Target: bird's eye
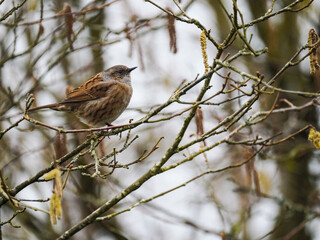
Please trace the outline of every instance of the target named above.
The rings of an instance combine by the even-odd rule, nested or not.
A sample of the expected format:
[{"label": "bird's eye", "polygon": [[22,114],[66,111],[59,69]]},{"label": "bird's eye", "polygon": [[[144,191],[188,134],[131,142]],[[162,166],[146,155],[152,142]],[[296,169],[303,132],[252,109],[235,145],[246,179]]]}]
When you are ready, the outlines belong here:
[{"label": "bird's eye", "polygon": [[123,75],[125,71],[123,70],[119,70],[118,69],[117,74]]}]

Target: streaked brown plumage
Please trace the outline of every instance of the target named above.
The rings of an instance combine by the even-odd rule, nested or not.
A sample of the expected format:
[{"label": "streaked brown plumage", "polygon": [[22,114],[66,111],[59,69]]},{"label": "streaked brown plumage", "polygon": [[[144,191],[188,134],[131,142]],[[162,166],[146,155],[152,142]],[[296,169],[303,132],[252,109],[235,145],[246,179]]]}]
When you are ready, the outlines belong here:
[{"label": "streaked brown plumage", "polygon": [[130,72],[137,67],[129,68],[122,65],[117,65],[97,74],[89,79],[82,85],[67,93],[66,97],[62,102],[36,107],[28,110],[31,111],[47,108],[55,110],[72,112],[84,122],[93,126],[102,126],[107,124],[109,125],[120,116],[121,113],[125,110],[129,103],[132,95],[132,90]]}]

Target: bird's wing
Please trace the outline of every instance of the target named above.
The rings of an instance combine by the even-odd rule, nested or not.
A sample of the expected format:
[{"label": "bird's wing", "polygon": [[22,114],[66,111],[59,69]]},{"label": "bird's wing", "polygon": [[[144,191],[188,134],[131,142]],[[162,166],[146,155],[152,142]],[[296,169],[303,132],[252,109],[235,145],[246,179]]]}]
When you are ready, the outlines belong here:
[{"label": "bird's wing", "polygon": [[88,80],[82,85],[81,86],[74,89],[68,93],[65,100],[60,103],[77,103],[95,100],[106,96],[107,93],[114,84],[114,82],[107,82],[104,80],[99,76],[94,76]]}]

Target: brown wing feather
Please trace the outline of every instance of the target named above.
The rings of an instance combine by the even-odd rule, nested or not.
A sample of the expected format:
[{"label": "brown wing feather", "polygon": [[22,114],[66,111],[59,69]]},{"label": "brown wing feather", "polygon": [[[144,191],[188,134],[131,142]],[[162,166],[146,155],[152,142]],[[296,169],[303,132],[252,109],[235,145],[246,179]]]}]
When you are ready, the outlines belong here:
[{"label": "brown wing feather", "polygon": [[83,84],[83,85],[74,89],[70,92],[67,95],[66,99],[60,103],[76,103],[94,100],[105,96],[107,90],[108,90],[110,83],[105,81],[99,76],[94,76]]}]

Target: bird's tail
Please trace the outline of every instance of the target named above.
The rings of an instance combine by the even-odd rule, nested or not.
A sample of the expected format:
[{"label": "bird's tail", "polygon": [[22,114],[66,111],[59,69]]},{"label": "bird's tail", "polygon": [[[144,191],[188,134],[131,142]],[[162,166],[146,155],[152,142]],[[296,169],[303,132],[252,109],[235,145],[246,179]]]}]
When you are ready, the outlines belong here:
[{"label": "bird's tail", "polygon": [[[37,110],[49,108],[54,110],[58,110],[59,103],[55,103],[53,104],[44,105],[28,109],[27,112],[28,114],[28,112],[32,112]],[[20,113],[16,113],[12,115],[6,116],[0,116],[0,121],[1,121],[12,118],[13,117],[18,116],[24,113],[22,112],[18,112]]]},{"label": "bird's tail", "polygon": [[53,104],[44,105],[28,109],[27,113],[28,112],[29,112],[42,109],[49,108],[54,110],[58,110],[58,105],[60,104],[55,103]]}]

